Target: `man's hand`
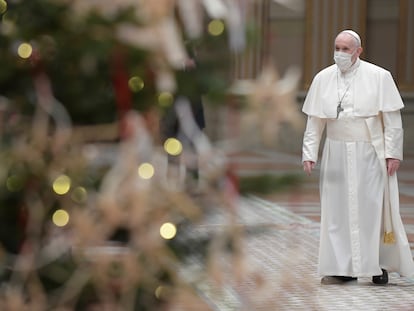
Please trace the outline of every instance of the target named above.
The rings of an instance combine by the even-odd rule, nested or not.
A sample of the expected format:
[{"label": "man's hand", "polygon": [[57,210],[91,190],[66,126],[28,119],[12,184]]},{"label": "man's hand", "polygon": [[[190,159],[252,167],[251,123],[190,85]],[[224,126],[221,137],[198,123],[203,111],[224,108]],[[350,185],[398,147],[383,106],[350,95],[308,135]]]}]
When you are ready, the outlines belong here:
[{"label": "man's hand", "polygon": [[399,169],[400,165],[400,160],[392,158],[388,158],[386,159],[387,171],[388,175],[391,176]]},{"label": "man's hand", "polygon": [[303,168],[306,173],[308,176],[312,174],[311,173],[313,169],[315,166],[315,162],[311,161],[304,161],[303,164]]}]

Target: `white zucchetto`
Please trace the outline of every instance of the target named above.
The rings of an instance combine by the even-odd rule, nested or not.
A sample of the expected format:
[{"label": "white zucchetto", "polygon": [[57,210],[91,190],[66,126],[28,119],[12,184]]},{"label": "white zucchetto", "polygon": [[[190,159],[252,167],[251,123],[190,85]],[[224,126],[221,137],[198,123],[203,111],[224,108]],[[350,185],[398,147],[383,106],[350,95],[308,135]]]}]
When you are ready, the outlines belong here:
[{"label": "white zucchetto", "polygon": [[355,31],[351,30],[344,30],[340,32],[342,33],[346,33],[351,35],[352,36],[358,41],[360,47],[361,45],[361,41],[360,37]]}]

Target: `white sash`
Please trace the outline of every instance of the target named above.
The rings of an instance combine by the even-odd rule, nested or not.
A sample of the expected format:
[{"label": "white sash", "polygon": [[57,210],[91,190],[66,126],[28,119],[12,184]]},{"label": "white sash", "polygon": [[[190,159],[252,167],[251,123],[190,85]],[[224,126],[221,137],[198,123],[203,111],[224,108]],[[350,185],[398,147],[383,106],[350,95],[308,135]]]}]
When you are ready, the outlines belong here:
[{"label": "white sash", "polygon": [[367,142],[371,142],[371,136],[364,118],[356,118],[352,119],[348,118],[343,119],[327,120],[327,138],[334,140],[344,141],[351,142],[363,141]]},{"label": "white sash", "polygon": [[414,264],[409,243],[407,237],[401,218],[399,211],[399,206],[398,183],[396,173],[392,176],[388,176],[385,158],[385,154],[384,135],[382,121],[382,115],[368,118],[365,120],[371,136],[371,140],[381,164],[385,180],[384,203],[384,232],[383,239],[380,244],[380,265],[388,270],[397,272],[401,275],[406,276],[410,276],[414,275]]}]

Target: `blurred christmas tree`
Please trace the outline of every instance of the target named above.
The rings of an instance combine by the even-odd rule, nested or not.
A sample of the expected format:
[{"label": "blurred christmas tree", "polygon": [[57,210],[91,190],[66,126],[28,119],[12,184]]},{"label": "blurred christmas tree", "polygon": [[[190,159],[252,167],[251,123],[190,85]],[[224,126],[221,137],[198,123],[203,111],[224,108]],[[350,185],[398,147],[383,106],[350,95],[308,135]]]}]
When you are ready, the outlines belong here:
[{"label": "blurred christmas tree", "polygon": [[[75,124],[92,124],[117,121],[117,113],[132,108],[143,111],[160,104],[157,96],[163,91],[176,92],[176,85],[172,78],[179,69],[187,55],[182,40],[191,45],[198,45],[198,49],[210,51],[204,56],[200,52],[200,74],[197,78],[179,82],[192,92],[196,91],[195,84],[200,82],[205,84],[205,92],[219,94],[224,91],[225,81],[220,81],[221,75],[217,75],[218,68],[225,73],[228,62],[227,47],[224,36],[206,36],[204,32],[207,19],[201,14],[202,33],[188,34],[179,27],[180,14],[174,6],[173,1],[161,1],[156,4],[135,4],[137,1],[122,1],[122,3],[112,4],[106,1],[93,1],[89,4],[84,4],[80,1],[10,1],[7,12],[2,15],[1,47],[2,51],[0,85],[1,94],[13,102],[15,107],[25,113],[32,114],[36,102],[33,77],[41,71],[47,74],[52,83],[53,94],[65,107]],[[212,47],[222,46],[216,52],[211,55]],[[147,11],[141,8],[147,6]]]},{"label": "blurred christmas tree", "polygon": [[[162,310],[183,299],[197,310],[208,309],[179,274],[179,263],[190,250],[200,247],[202,256],[206,256],[206,240],[173,239],[181,225],[199,221],[205,211],[204,207],[212,205],[232,209],[237,192],[235,177],[227,170],[225,157],[214,149],[204,135],[196,128],[191,112],[191,104],[202,94],[212,103],[222,103],[231,82],[229,78],[230,54],[243,50],[246,30],[241,2],[234,0],[183,0],[179,1],[111,0],[0,0],[1,21],[0,26],[0,241],[2,246],[0,274],[3,285],[0,296],[0,308],[6,310]],[[205,166],[203,180],[207,195],[198,201],[186,191],[188,163],[192,163],[197,156]],[[158,126],[172,111],[197,153],[183,153],[183,143],[175,134],[164,142]],[[255,116],[261,100],[270,101],[278,94],[262,91],[273,86],[274,80],[263,79],[263,87],[253,86],[253,105],[250,110]],[[197,69],[187,72],[187,60],[196,57]],[[230,236],[225,244],[236,251],[237,245]],[[283,117],[283,110],[275,108],[271,112]],[[265,124],[275,123],[268,114]],[[99,144],[103,140],[112,144]]]},{"label": "blurred christmas tree", "polygon": [[[167,220],[178,222],[199,216],[200,210],[190,198],[175,190],[170,192],[165,182],[167,172],[165,151],[159,150],[157,124],[159,117],[168,111],[178,94],[191,98],[203,94],[215,99],[220,98],[228,85],[227,72],[229,49],[225,35],[208,35],[206,26],[213,20],[222,26],[226,6],[219,0],[213,5],[199,1],[191,3],[170,1],[70,1],[49,0],[9,1],[0,1],[1,20],[0,29],[1,160],[0,179],[0,239],[3,248],[1,274],[4,289],[0,299],[1,308],[41,310],[63,307],[84,310],[91,308],[118,310],[156,310],[172,298],[168,289],[180,284],[174,269],[176,258],[168,244],[169,232],[177,228]],[[102,152],[90,143],[106,138],[100,132],[73,141],[73,135],[79,126],[118,124],[107,138],[118,144],[121,149],[110,150],[111,160],[98,164],[96,153]],[[195,48],[200,51],[197,56],[197,70],[190,75],[182,75],[184,62]],[[164,165],[166,169],[148,181],[157,162],[157,170]],[[167,233],[156,234],[165,221]],[[136,166],[143,172],[136,174]]]}]

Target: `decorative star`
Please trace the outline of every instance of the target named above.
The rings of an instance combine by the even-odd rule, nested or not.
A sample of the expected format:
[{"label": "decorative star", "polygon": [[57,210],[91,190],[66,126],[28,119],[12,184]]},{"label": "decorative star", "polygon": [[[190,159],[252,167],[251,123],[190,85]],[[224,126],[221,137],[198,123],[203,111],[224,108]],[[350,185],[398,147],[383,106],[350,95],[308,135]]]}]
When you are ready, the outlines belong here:
[{"label": "decorative star", "polygon": [[300,77],[300,71],[296,68],[290,68],[281,79],[277,70],[274,65],[269,64],[264,66],[262,71],[255,80],[246,80],[236,81],[231,88],[230,92],[237,95],[246,96],[247,100],[247,106],[242,115],[242,127],[249,131],[259,128],[261,139],[266,145],[270,145],[275,142],[282,124],[286,123],[291,125],[294,129],[300,129],[303,123],[301,114],[298,109],[296,97],[297,93],[297,88]]}]

